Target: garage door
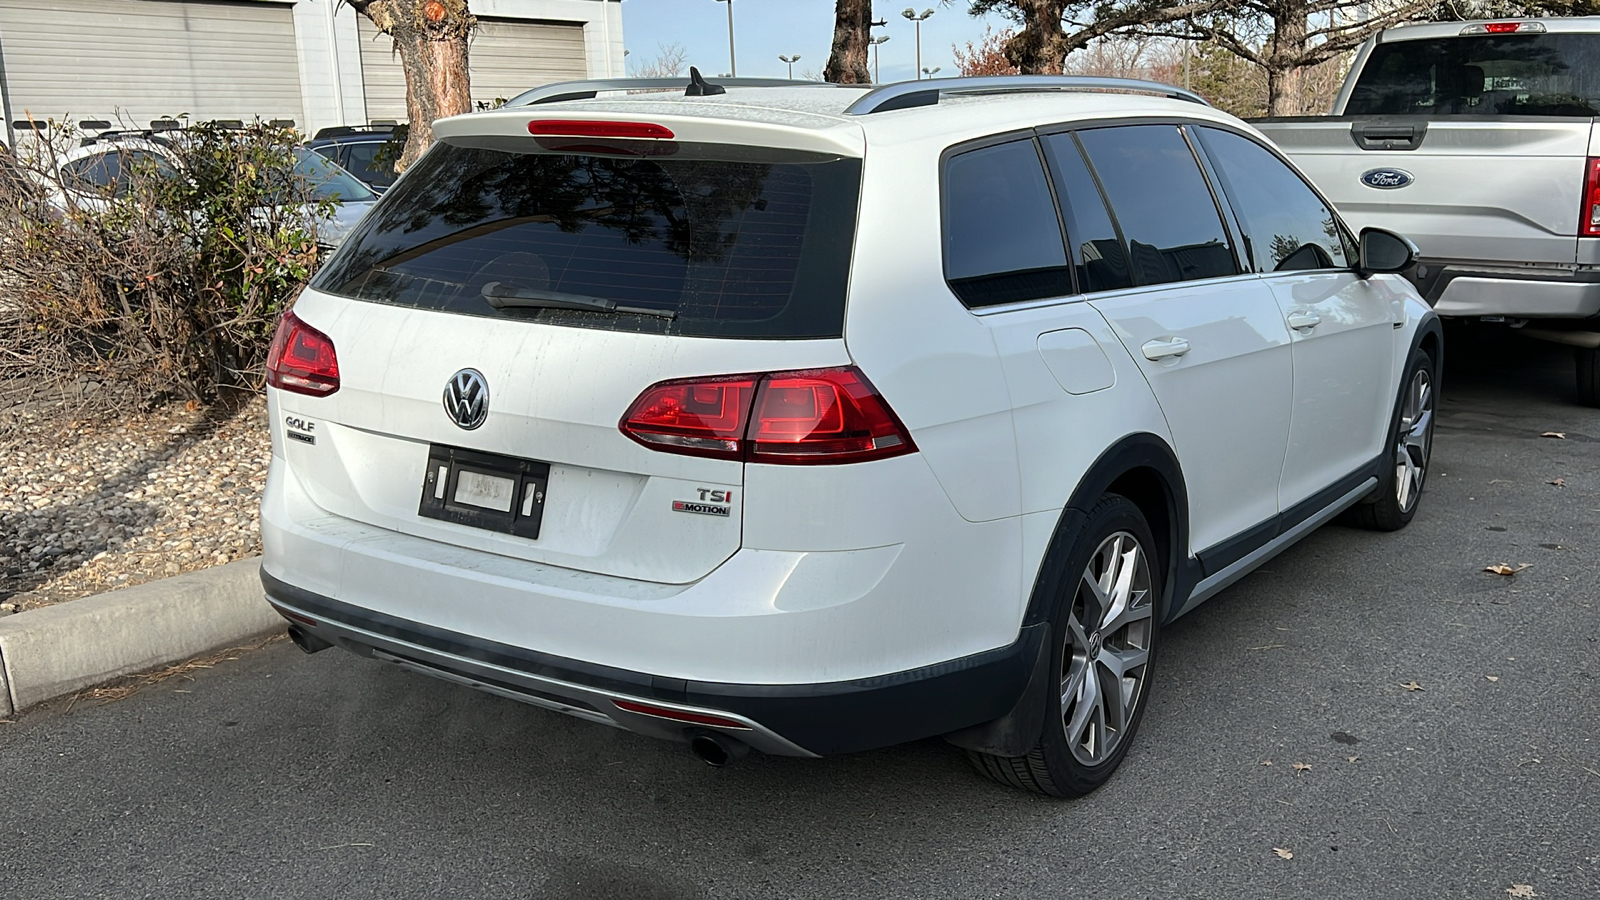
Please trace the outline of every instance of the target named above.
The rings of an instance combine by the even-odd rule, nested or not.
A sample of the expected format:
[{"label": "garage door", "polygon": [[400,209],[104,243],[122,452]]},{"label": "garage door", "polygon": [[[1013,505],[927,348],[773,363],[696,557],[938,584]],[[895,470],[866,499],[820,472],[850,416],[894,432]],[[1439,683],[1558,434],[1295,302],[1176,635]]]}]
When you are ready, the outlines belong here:
[{"label": "garage door", "polygon": [[[496,99],[508,99],[530,88],[550,82],[585,78],[587,74],[582,24],[519,21],[479,17],[480,25],[469,49],[469,65],[473,100],[492,104]],[[404,72],[392,51],[393,40],[377,31],[367,18],[358,18],[362,42],[362,63],[368,119],[406,121]]]},{"label": "garage door", "polygon": [[0,41],[10,118],[71,120],[106,119],[144,126],[153,119],[188,113],[191,121],[218,119],[289,119],[304,124],[292,10],[288,5],[263,2],[184,2],[169,0],[0,0]]}]

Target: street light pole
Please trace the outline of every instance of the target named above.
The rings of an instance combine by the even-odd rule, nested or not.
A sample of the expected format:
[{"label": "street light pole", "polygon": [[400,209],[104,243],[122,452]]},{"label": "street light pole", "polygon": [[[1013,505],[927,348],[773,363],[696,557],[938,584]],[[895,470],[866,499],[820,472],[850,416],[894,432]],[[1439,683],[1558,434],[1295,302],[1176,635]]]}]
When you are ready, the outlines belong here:
[{"label": "street light pole", "polygon": [[788,65],[788,78],[793,81],[793,72],[792,70],[793,64],[801,58],[799,54],[788,56],[781,54],[777,57]]},{"label": "street light pole", "polygon": [[942,67],[935,66],[930,68],[921,68],[921,73],[927,76],[931,79]]},{"label": "street light pole", "polygon": [[733,10],[733,0],[716,0],[716,2],[723,2],[727,4],[728,20],[728,33],[730,57],[730,77],[737,76],[734,37]]},{"label": "street light pole", "polygon": [[919,72],[916,80],[921,80],[920,39],[920,24],[935,13],[931,7],[919,15],[914,9],[909,7],[902,11],[902,16],[916,24],[916,66]]},{"label": "street light pole", "polygon": [[867,12],[867,42],[872,48],[872,84],[879,85],[883,82],[883,78],[878,69],[878,46],[891,36],[885,34],[872,37],[872,29],[880,29],[891,22],[886,19],[874,19],[871,14]]},{"label": "street light pole", "polygon": [[869,39],[869,43],[872,47],[873,51],[874,83],[881,83],[881,71],[879,63],[879,46],[890,39],[890,35],[880,35]]}]

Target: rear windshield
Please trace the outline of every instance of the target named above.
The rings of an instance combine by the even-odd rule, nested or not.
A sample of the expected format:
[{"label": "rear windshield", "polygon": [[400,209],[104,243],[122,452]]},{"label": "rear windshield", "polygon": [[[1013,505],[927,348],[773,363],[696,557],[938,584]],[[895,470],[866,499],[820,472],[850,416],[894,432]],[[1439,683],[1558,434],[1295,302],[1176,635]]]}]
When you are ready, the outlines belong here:
[{"label": "rear windshield", "polygon": [[[316,289],[350,298],[458,313],[592,328],[715,337],[800,338],[841,337],[860,178],[860,160],[726,145],[622,142],[576,146],[526,139],[482,138],[437,144],[368,214],[313,283]],[[558,297],[621,307],[623,311],[549,308],[490,299],[507,297]]]},{"label": "rear windshield", "polygon": [[1600,108],[1600,34],[1517,34],[1400,41],[1376,45],[1364,66],[1344,111],[1349,114],[1597,116]]}]

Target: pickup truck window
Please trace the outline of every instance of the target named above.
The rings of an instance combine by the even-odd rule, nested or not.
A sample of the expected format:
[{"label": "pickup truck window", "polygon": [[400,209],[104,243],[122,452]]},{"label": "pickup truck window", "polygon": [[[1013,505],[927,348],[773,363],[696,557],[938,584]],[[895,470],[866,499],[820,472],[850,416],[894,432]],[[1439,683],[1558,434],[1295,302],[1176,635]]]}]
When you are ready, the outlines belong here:
[{"label": "pickup truck window", "polygon": [[1245,233],[1245,242],[1257,272],[1347,268],[1351,264],[1340,228],[1330,210],[1293,170],[1260,145],[1235,133],[1207,127],[1196,128],[1208,156],[1212,160]]},{"label": "pickup truck window", "polygon": [[1375,46],[1363,67],[1344,112],[1349,115],[1411,114],[1422,115],[1524,115],[1596,117],[1600,110],[1600,34],[1562,33],[1473,36],[1395,41]]},{"label": "pickup truck window", "polygon": [[1196,158],[1178,128],[1171,125],[1140,125],[1087,129],[1076,132],[1127,242],[1130,266],[1137,285],[1150,285],[1237,275],[1233,252],[1213,197]]}]

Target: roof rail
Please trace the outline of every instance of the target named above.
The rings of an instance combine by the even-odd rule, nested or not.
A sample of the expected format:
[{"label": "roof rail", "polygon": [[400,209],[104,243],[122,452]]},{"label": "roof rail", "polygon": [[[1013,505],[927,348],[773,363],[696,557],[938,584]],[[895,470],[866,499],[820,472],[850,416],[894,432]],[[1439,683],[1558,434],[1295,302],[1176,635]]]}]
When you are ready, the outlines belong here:
[{"label": "roof rail", "polygon": [[1023,75],[1000,75],[901,82],[878,87],[858,99],[845,110],[846,115],[861,115],[937,104],[944,94],[991,94],[1060,91],[1093,91],[1155,94],[1210,106],[1204,98],[1191,91],[1156,82],[1133,79],[1091,76]]},{"label": "roof rail", "polygon": [[[598,93],[606,91],[661,90],[686,89],[690,82],[688,75],[667,77],[594,79],[553,83],[529,90],[507,101],[505,108],[594,98]],[[714,79],[714,84],[730,88],[753,87],[835,87],[830,83],[773,78],[745,78],[732,77]]]},{"label": "roof rail", "polygon": [[312,139],[317,140],[360,135],[386,134],[395,131],[398,127],[395,123],[381,124],[374,123],[365,125],[350,125],[325,127],[318,130]]}]

